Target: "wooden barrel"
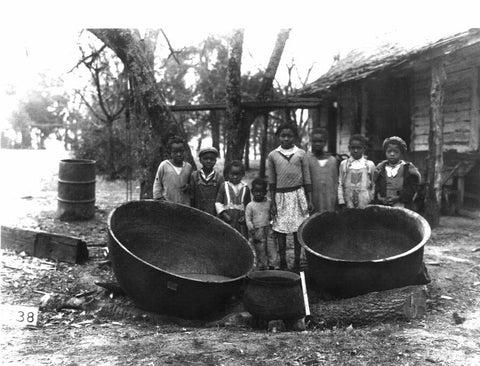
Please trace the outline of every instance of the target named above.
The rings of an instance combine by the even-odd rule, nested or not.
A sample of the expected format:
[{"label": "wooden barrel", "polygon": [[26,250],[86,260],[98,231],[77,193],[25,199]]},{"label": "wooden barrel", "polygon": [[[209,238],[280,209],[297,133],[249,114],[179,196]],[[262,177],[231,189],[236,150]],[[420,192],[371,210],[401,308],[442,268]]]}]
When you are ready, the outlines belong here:
[{"label": "wooden barrel", "polygon": [[59,169],[58,188],[58,196],[57,217],[61,220],[65,221],[84,220],[90,219],[94,216],[95,208],[95,184],[96,180],[95,167],[95,161],[83,159],[65,159],[60,161]]}]

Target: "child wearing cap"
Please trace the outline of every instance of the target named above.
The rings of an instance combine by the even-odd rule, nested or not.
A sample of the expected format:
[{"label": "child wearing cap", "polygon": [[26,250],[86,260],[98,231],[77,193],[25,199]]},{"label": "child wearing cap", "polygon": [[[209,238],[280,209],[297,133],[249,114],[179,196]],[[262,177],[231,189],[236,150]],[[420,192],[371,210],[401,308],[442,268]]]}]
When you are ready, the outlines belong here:
[{"label": "child wearing cap", "polygon": [[216,216],[215,202],[220,186],[224,183],[224,179],[221,174],[214,170],[215,165],[219,154],[217,149],[213,147],[207,147],[201,149],[199,153],[199,159],[202,166],[201,170],[194,171],[191,176],[190,182],[191,202],[191,206],[199,209],[212,215]]},{"label": "child wearing cap", "polygon": [[407,150],[407,146],[404,140],[397,136],[393,136],[384,140],[383,145],[383,149],[387,159],[377,165],[374,176],[375,188],[375,202],[383,205],[413,209],[413,201],[419,186],[421,177],[417,168],[410,162],[405,161],[401,159],[403,155]]}]

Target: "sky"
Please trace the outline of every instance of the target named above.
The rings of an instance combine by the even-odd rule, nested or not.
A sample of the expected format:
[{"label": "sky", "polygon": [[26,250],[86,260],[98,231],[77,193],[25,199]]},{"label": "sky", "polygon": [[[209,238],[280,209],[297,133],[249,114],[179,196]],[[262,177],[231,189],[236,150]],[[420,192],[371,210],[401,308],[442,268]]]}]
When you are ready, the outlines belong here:
[{"label": "sky", "polygon": [[38,72],[45,71],[53,75],[61,75],[75,87],[86,81],[67,73],[78,62],[79,54],[77,44],[79,32],[85,28],[94,27],[163,28],[175,48],[182,48],[185,44],[198,43],[209,34],[228,34],[235,28],[245,28],[242,70],[254,72],[266,67],[279,28],[292,28],[277,76],[280,82],[286,82],[286,64],[294,58],[301,78],[305,77],[308,69],[314,64],[309,81],[313,81],[327,71],[337,53],[343,58],[350,49],[364,47],[377,42],[379,38],[399,41],[410,44],[427,39],[436,39],[475,27],[480,27],[480,1],[459,0],[453,1],[436,0],[368,1],[339,0],[335,1],[286,0],[200,1],[106,0],[60,1],[56,0],[38,1],[18,0],[9,4],[0,4],[0,43],[3,51],[0,60],[0,127],[16,101],[5,97],[5,85],[13,85],[20,92],[36,85]]}]

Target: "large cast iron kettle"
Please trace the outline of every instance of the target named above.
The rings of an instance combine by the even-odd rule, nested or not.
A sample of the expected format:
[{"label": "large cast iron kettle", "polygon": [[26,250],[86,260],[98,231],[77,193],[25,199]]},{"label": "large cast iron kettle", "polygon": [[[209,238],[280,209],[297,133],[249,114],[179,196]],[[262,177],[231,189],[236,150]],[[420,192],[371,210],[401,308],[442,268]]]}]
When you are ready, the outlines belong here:
[{"label": "large cast iron kettle", "polygon": [[109,249],[113,269],[120,285],[139,307],[149,311],[191,318],[203,317],[223,307],[228,299],[239,290],[242,281],[253,268],[255,256],[252,248],[245,238],[224,222],[208,214],[194,208],[173,203],[147,200],[129,202],[114,209],[108,217]]},{"label": "large cast iron kettle", "polygon": [[364,209],[346,209],[339,213],[318,213],[313,215],[304,222],[299,229],[299,241],[306,251],[308,266],[308,275],[315,283],[319,290],[339,297],[350,297],[366,293],[417,284],[417,279],[422,268],[424,246],[431,234],[430,226],[422,216],[408,209],[371,205]]}]

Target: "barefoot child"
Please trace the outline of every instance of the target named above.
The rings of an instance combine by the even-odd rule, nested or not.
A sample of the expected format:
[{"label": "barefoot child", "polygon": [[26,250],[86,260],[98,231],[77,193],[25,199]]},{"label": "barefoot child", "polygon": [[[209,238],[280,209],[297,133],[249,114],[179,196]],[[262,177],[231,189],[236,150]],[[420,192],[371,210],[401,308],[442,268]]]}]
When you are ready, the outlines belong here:
[{"label": "barefoot child", "polygon": [[153,198],[156,200],[165,200],[186,205],[190,205],[189,186],[189,181],[193,168],[189,163],[184,161],[185,150],[184,145],[184,141],[179,137],[174,137],[169,140],[167,148],[170,153],[171,158],[161,162],[158,168],[155,179],[153,189]]},{"label": "barefoot child", "polygon": [[374,182],[375,180],[375,198],[377,202],[383,205],[413,209],[413,199],[418,190],[421,178],[418,169],[410,162],[405,161],[400,159],[407,150],[407,146],[404,140],[397,136],[393,136],[384,140],[383,145],[383,149],[387,159],[378,164],[376,168]]},{"label": "barefoot child", "polygon": [[337,199],[338,183],[338,159],[323,150],[328,142],[328,131],[322,128],[312,130],[311,139],[312,153],[308,155],[310,172],[312,184],[312,199],[315,212],[331,212],[335,211]]},{"label": "barefoot child", "polygon": [[245,207],[250,201],[250,191],[247,185],[241,181],[245,174],[245,169],[243,163],[237,160],[231,162],[227,169],[228,175],[228,180],[221,185],[218,192],[215,205],[217,214],[219,218],[228,223],[234,228],[248,238],[248,235],[245,224]]},{"label": "barefoot child", "polygon": [[246,207],[245,214],[246,224],[251,237],[251,241],[255,249],[257,256],[257,269],[261,270],[268,269],[274,269],[277,255],[277,250],[275,242],[272,240],[268,241],[270,222],[270,201],[266,198],[267,190],[267,182],[261,178],[257,178],[252,181],[251,188],[253,199]]},{"label": "barefoot child", "polygon": [[294,266],[297,271],[300,266],[301,247],[297,237],[298,228],[307,217],[312,209],[310,171],[305,151],[294,145],[294,141],[298,137],[297,126],[291,123],[285,123],[278,128],[276,133],[280,140],[280,146],[268,154],[268,178],[272,203],[271,210],[273,221],[272,229],[276,234],[278,242],[280,258],[280,269],[287,269],[286,254],[286,234],[293,233],[294,238]]},{"label": "barefoot child", "polygon": [[216,148],[212,147],[208,147],[200,150],[199,154],[199,158],[202,168],[192,173],[190,181],[191,202],[191,206],[199,209],[212,215],[216,216],[215,202],[220,187],[224,182],[223,176],[214,169],[218,156],[218,152]]},{"label": "barefoot child", "polygon": [[342,161],[339,168],[338,202],[341,207],[345,206],[348,208],[364,208],[374,199],[374,193],[373,176],[375,169],[374,163],[364,157],[367,142],[364,136],[357,134],[351,136],[349,140],[349,149],[351,156],[347,159]]}]

